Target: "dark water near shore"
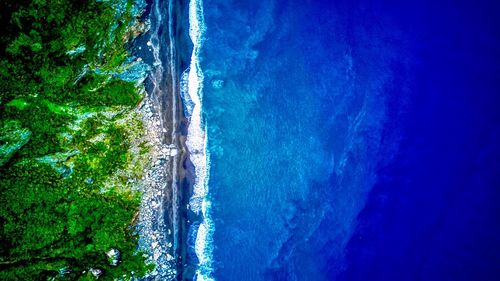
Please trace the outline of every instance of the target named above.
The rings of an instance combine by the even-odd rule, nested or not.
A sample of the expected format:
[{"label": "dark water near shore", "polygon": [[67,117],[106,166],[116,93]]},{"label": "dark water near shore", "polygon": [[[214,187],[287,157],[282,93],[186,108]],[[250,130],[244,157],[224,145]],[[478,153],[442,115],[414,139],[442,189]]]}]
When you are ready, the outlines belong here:
[{"label": "dark water near shore", "polygon": [[203,76],[203,116],[207,126],[210,177],[208,182],[213,234],[205,246],[211,252],[212,272],[204,275],[219,280],[496,280],[500,279],[499,172],[500,148],[500,106],[499,9],[493,2],[477,1],[472,4],[447,1],[423,1],[402,3],[398,1],[237,1],[203,0],[206,30],[199,58]]}]

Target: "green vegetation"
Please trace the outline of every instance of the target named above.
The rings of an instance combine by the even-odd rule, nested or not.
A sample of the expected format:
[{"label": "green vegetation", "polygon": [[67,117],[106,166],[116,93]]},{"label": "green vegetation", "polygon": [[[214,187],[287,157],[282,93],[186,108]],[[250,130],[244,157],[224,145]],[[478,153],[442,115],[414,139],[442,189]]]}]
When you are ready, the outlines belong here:
[{"label": "green vegetation", "polygon": [[[89,270],[100,269],[102,273],[98,280],[127,280],[134,276],[141,276],[151,269],[137,249],[137,236],[131,227],[134,217],[138,210],[140,194],[129,189],[129,180],[140,178],[144,168],[141,153],[147,153],[148,147],[146,143],[134,144],[142,135],[142,120],[132,110],[142,98],[134,83],[120,80],[107,72],[119,72],[128,55],[125,45],[131,37],[128,28],[134,19],[131,13],[132,2],[125,0],[98,1],[94,0],[7,0],[0,3],[0,22],[2,30],[0,41],[0,280],[96,280]],[[118,265],[111,265],[106,252],[117,248],[122,256]],[[117,11],[117,1],[127,1],[122,12]],[[138,152],[132,153],[134,145]]]}]

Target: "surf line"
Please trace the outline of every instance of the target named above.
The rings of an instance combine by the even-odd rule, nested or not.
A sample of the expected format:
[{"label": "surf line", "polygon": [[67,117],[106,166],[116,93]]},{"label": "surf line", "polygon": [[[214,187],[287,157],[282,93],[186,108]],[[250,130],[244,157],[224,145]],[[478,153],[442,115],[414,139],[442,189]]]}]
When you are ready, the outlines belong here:
[{"label": "surf line", "polygon": [[207,126],[202,118],[203,108],[203,83],[204,77],[199,60],[200,51],[204,40],[203,38],[206,28],[204,20],[203,5],[202,0],[189,0],[189,36],[193,44],[191,59],[187,75],[187,93],[190,101],[191,109],[188,129],[186,143],[189,153],[189,157],[194,167],[195,177],[192,191],[192,195],[189,201],[189,207],[191,211],[202,216],[202,219],[197,230],[194,248],[198,261],[198,266],[196,270],[196,280],[214,280],[211,276],[212,270],[212,249],[211,242],[214,229],[210,214],[210,202],[207,197],[209,188],[208,184],[210,163],[209,152],[207,149]]}]

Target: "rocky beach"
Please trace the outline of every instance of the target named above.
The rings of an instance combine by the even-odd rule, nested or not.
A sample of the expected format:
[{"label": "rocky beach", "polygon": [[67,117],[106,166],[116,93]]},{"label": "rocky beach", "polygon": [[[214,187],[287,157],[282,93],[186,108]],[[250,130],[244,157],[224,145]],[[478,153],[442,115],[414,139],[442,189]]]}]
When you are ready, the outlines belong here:
[{"label": "rocky beach", "polygon": [[182,219],[186,212],[186,206],[189,195],[189,188],[182,188],[189,186],[185,181],[186,172],[183,167],[188,154],[185,145],[186,129],[188,121],[183,115],[182,102],[180,96],[180,75],[184,57],[182,53],[177,53],[183,41],[180,29],[182,13],[182,5],[176,1],[166,1],[155,0],[147,2],[142,18],[148,27],[147,31],[135,39],[132,46],[132,53],[150,66],[143,83],[147,93],[136,109],[143,119],[145,134],[145,139],[150,148],[148,155],[148,167],[144,172],[144,176],[139,186],[142,193],[141,207],[135,223],[136,228],[139,235],[139,249],[145,253],[148,261],[155,265],[155,269],[142,280],[167,280],[182,279],[182,270],[178,270],[183,266],[186,252],[182,242],[186,239],[186,220]]}]

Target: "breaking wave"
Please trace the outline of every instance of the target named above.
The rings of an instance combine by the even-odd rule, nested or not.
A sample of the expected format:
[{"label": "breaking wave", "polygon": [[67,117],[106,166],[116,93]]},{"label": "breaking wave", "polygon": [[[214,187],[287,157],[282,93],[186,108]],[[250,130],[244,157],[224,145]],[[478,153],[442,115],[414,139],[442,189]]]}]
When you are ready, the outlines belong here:
[{"label": "breaking wave", "polygon": [[183,79],[184,84],[182,93],[188,115],[190,119],[186,144],[190,154],[190,159],[194,166],[195,174],[195,181],[193,187],[193,194],[190,200],[189,207],[194,212],[202,215],[202,221],[198,227],[194,246],[196,255],[199,262],[195,278],[197,280],[214,280],[211,276],[212,270],[212,234],[214,229],[210,216],[210,202],[207,197],[208,191],[209,163],[209,154],[207,150],[207,130],[202,118],[203,96],[203,81],[204,77],[199,62],[199,55],[203,40],[203,36],[205,29],[202,0],[191,0],[189,4],[189,35],[193,44],[193,48],[190,65],[187,71],[187,74],[183,73]]}]

